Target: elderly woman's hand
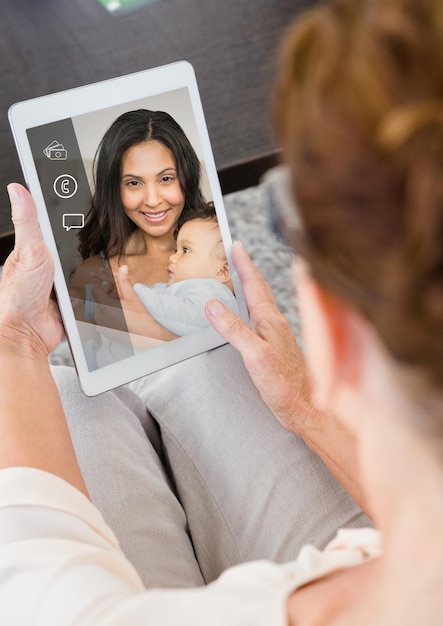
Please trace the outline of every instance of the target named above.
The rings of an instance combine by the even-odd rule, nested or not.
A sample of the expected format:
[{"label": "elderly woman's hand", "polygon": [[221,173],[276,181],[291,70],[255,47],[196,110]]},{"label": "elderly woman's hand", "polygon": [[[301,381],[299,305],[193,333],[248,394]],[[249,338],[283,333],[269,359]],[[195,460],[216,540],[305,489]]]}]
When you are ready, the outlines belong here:
[{"label": "elderly woman's hand", "polygon": [[211,300],[207,306],[207,315],[214,328],[240,352],[253,381],[265,402],[283,425],[298,434],[302,434],[303,427],[302,420],[304,414],[311,419],[314,409],[311,403],[311,381],[307,364],[285,317],[278,311],[271,288],[262,277],[241,245],[235,243],[232,249],[232,258],[241,280],[250,315],[252,330],[240,318],[218,301]]},{"label": "elderly woman's hand", "polygon": [[356,459],[355,437],[344,425],[332,416],[317,409],[312,402],[312,384],[309,368],[286,319],[277,309],[271,288],[263,279],[242,247],[234,243],[232,257],[242,283],[251,318],[251,330],[240,318],[217,300],[210,300],[206,308],[208,318],[215,329],[239,350],[253,381],[265,402],[282,425],[302,438],[322,459],[355,500],[367,511],[367,504],[362,493]]},{"label": "elderly woman's hand", "polygon": [[19,349],[23,347],[27,351],[48,354],[60,342],[64,333],[57,304],[51,297],[54,274],[53,260],[42,239],[39,227],[35,205],[28,191],[20,185],[13,184],[8,187],[11,202],[12,218],[15,229],[15,247],[5,263],[0,284],[0,342]]}]

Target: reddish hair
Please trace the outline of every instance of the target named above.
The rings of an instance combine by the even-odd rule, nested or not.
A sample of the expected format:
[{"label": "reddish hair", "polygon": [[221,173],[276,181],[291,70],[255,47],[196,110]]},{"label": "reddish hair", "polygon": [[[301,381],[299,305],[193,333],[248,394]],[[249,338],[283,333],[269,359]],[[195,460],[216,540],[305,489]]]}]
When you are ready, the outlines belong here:
[{"label": "reddish hair", "polygon": [[294,188],[304,227],[302,254],[307,258],[314,276],[326,289],[360,309],[372,322],[393,355],[401,361],[424,368],[434,382],[443,385],[443,2],[438,0],[334,0],[310,11],[290,29],[284,43],[275,100],[275,125],[291,169]]}]

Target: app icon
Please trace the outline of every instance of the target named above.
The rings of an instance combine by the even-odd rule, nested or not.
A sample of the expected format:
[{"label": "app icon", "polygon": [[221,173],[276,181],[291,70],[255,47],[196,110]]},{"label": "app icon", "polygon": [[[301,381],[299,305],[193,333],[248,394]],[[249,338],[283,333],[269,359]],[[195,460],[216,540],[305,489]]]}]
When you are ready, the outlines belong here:
[{"label": "app icon", "polygon": [[55,140],[54,140],[42,151],[48,159],[53,160],[67,160],[67,151],[62,144]]},{"label": "app icon", "polygon": [[78,188],[78,184],[75,178],[68,174],[63,174],[58,176],[54,182],[53,187],[54,191],[56,195],[63,199],[71,198],[76,193]]},{"label": "app icon", "polygon": [[72,229],[80,229],[84,227],[84,218],[85,218],[84,214],[77,214],[71,213],[69,214],[63,214],[63,227],[67,232]]}]

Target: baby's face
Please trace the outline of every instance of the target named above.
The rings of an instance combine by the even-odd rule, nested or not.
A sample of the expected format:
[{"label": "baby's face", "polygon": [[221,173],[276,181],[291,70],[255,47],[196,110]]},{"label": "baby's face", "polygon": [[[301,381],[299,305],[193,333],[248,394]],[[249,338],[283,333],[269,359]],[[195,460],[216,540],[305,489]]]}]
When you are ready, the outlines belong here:
[{"label": "baby's face", "polygon": [[168,267],[169,285],[184,280],[194,278],[215,278],[222,281],[223,271],[226,261],[220,254],[221,236],[218,225],[212,221],[196,219],[187,222],[181,227],[177,237],[177,251],[170,257]]}]

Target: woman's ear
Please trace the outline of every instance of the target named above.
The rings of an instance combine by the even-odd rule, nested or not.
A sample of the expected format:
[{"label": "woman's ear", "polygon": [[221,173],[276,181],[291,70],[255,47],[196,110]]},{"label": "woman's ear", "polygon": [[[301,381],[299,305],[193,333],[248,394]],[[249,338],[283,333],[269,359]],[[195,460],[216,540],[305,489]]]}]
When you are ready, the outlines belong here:
[{"label": "woman's ear", "polygon": [[338,391],[345,385],[355,386],[359,381],[361,370],[361,352],[360,335],[357,328],[359,315],[350,307],[321,287],[311,275],[305,262],[297,261],[294,274],[298,294],[303,338],[305,345],[306,355],[312,371],[314,380],[314,400],[317,406],[324,410],[331,410]]}]

